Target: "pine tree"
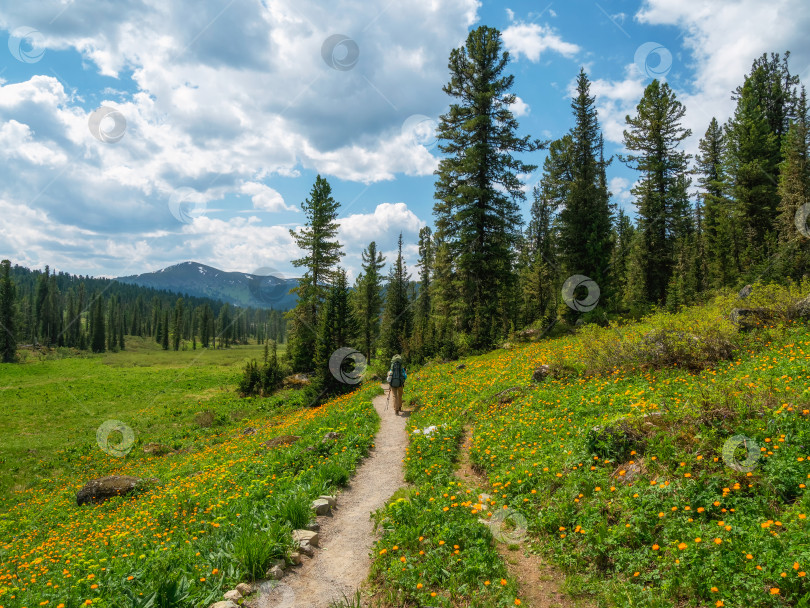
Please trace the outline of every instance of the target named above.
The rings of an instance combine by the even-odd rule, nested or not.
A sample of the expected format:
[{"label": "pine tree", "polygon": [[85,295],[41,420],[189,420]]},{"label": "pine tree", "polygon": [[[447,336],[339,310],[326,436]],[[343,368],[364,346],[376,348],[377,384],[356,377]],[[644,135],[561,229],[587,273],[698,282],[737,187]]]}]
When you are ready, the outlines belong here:
[{"label": "pine tree", "polygon": [[337,214],[339,203],[331,196],[331,187],[327,180],[318,175],[308,198],[301,205],[308,221],[300,233],[290,229],[290,233],[299,248],[304,251],[303,257],[292,261],[294,266],[307,268],[304,275],[293,290],[298,296],[297,305],[286,314],[291,323],[287,349],[293,371],[306,371],[312,369],[319,324],[318,311],[330,285],[336,274],[336,267],[343,253],[341,245],[336,239],[338,229]]},{"label": "pine tree", "polygon": [[398,243],[398,254],[395,262],[390,269],[387,284],[386,303],[383,318],[383,326],[381,338],[382,346],[382,360],[387,361],[395,354],[401,354],[406,361],[409,356],[409,340],[412,330],[412,312],[408,296],[408,289],[409,277],[402,254],[402,234],[400,233]]},{"label": "pine tree", "polygon": [[437,175],[434,210],[437,232],[448,245],[455,264],[455,277],[463,304],[461,330],[471,333],[473,348],[484,348],[493,344],[497,334],[508,321],[508,290],[514,270],[514,249],[520,234],[521,217],[518,202],[525,199],[518,174],[531,172],[536,168],[514,158],[513,154],[536,150],[541,143],[516,136],[518,124],[510,109],[516,98],[511,91],[515,76],[503,74],[509,59],[509,52],[503,52],[500,31],[483,25],[469,33],[465,46],[452,50],[449,58],[450,82],[443,87],[444,92],[457,100],[441,118],[438,130],[439,148],[446,156],[440,160]]},{"label": "pine tree", "polygon": [[455,337],[461,315],[459,311],[462,305],[458,297],[457,285],[454,279],[454,266],[449,244],[437,233],[434,237],[433,249],[434,253],[434,262],[431,298],[432,310],[431,318],[435,325],[434,334],[434,351],[446,359],[455,358],[456,352]]},{"label": "pine tree", "polygon": [[577,92],[571,103],[576,123],[570,132],[570,146],[566,160],[570,164],[566,176],[571,180],[566,186],[559,215],[559,236],[563,265],[568,275],[581,274],[591,278],[607,293],[609,285],[608,273],[611,249],[611,233],[612,217],[605,175],[606,164],[602,152],[603,146],[595,104],[595,97],[590,95],[590,81],[582,69],[577,78]]},{"label": "pine tree", "polygon": [[381,252],[376,250],[376,242],[372,241],[362,253],[362,272],[359,277],[354,299],[360,330],[360,347],[368,362],[372,361],[374,346],[379,336],[380,328],[380,314],[383,302],[381,294],[382,288],[380,271],[384,265],[385,259]]},{"label": "pine tree", "polygon": [[16,361],[16,349],[17,345],[16,334],[16,287],[10,275],[11,262],[5,258],[0,264],[0,363],[11,363]]},{"label": "pine tree", "polygon": [[641,265],[642,273],[636,274],[632,282],[635,296],[644,298],[639,303],[647,302],[664,304],[676,257],[676,242],[689,231],[689,208],[687,192],[690,181],[686,176],[688,155],[677,149],[681,142],[692,133],[680,125],[685,111],[668,84],[653,80],[646,88],[635,117],[625,117],[629,130],[624,130],[624,143],[627,149],[634,153],[621,158],[632,168],[642,173],[638,183],[632,190],[637,208],[638,250],[632,261]]}]

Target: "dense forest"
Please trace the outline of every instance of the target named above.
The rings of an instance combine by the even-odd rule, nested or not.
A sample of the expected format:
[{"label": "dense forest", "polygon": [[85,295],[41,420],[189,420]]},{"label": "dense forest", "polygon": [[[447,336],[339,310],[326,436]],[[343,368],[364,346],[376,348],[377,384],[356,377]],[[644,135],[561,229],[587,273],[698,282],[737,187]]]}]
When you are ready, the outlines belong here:
[{"label": "dense forest", "polygon": [[151,337],[165,349],[196,348],[220,347],[246,343],[250,339],[262,342],[269,338],[283,343],[286,334],[285,323],[281,311],[248,308],[241,309],[219,301],[194,297],[122,283],[113,280],[51,272],[48,266],[42,272],[12,265],[5,259],[0,268],[0,321],[4,330],[0,342],[0,351],[4,361],[13,361],[15,346],[24,344],[48,347],[67,347],[96,352],[115,351],[125,349],[125,336]]},{"label": "dense forest", "polygon": [[[336,240],[338,208],[327,181],[319,176],[303,206],[308,222],[303,233],[291,232],[305,255],[294,263],[305,269],[297,307],[289,312],[288,361],[294,371],[319,370],[323,384],[333,382],[325,370],[330,352],[351,343],[370,361],[400,353],[411,365],[432,358],[446,359],[490,349],[516,330],[531,327],[546,331],[559,321],[604,323],[616,317],[634,318],[656,309],[675,311],[722,289],[738,288],[756,280],[797,281],[810,271],[810,230],[807,225],[810,196],[808,110],[805,89],[789,68],[789,53],[757,57],[742,84],[730,93],[737,107],[727,122],[709,121],[694,159],[683,148],[691,132],[682,125],[686,109],[667,82],[651,81],[623,130],[627,154],[607,159],[588,74],[580,70],[571,104],[571,128],[562,138],[549,142],[518,135],[518,123],[512,111],[514,76],[505,72],[509,59],[497,30],[483,26],[471,32],[465,46],[450,52],[450,79],[443,90],[452,98],[448,112],[441,116],[437,134],[442,155],[436,175],[433,231],[427,226],[419,232],[417,272],[413,280],[402,257],[402,237],[397,255],[383,276],[384,260],[373,241],[364,249],[362,271],[350,290],[340,265],[343,245]],[[610,163],[622,162],[639,173],[633,190],[635,218],[616,208],[605,172]],[[519,159],[545,149],[542,178],[533,191],[529,222],[521,217],[519,203],[527,198],[521,178],[537,168]]]},{"label": "dense forest", "polygon": [[[519,125],[512,111],[514,76],[506,72],[509,61],[498,30],[483,25],[470,33],[465,45],[450,52],[450,79],[443,89],[451,101],[436,130],[441,154],[435,182],[434,228],[419,231],[417,273],[412,276],[403,259],[401,234],[397,256],[389,264],[372,241],[362,251],[362,270],[351,286],[340,263],[344,246],[337,240],[339,203],[333,198],[329,182],[319,175],[302,207],[307,225],[290,233],[304,254],[292,263],[302,271],[296,308],[284,313],[233,307],[89,278],[29,271],[6,264],[0,277],[0,320],[6,329],[1,345],[7,361],[13,358],[12,341],[104,350],[124,347],[124,335],[152,336],[167,349],[189,340],[204,347],[256,340],[289,341],[282,361],[292,372],[316,372],[318,387],[338,389],[327,371],[330,354],[341,346],[354,346],[371,362],[400,352],[409,364],[488,350],[521,328],[551,329],[558,321],[603,323],[618,316],[636,317],[656,308],[674,311],[724,288],[737,288],[755,280],[798,281],[810,271],[810,243],[807,216],[810,187],[808,112],[805,88],[789,68],[789,53],[760,56],[731,95],[737,106],[725,124],[710,120],[694,158],[683,149],[691,132],[682,125],[687,110],[667,83],[653,79],[627,121],[623,141],[628,154],[607,158],[589,77],[582,69],[577,77],[569,132],[553,142],[518,134]],[[620,161],[639,173],[632,191],[635,219],[616,206],[608,187],[607,166]],[[520,179],[538,167],[522,160],[545,150],[542,178],[529,194]],[[599,306],[565,306],[560,297],[568,284],[570,300],[583,301],[586,292]],[[518,205],[531,195],[531,215],[525,222]]]}]

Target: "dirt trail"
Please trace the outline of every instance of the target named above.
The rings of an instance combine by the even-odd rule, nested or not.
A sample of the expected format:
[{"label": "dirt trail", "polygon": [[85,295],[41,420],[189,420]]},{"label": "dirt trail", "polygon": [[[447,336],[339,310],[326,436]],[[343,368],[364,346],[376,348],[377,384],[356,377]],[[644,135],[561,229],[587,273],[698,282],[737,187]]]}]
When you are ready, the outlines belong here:
[{"label": "dirt trail", "polygon": [[[562,588],[566,575],[557,568],[544,561],[539,555],[529,552],[529,543],[525,541],[510,545],[497,541],[497,549],[504,561],[510,574],[518,580],[520,604],[530,608],[585,608],[593,605],[584,599],[572,597],[563,593]],[[462,479],[472,488],[477,489],[480,495],[482,486],[487,487],[486,476],[472,468],[469,457],[469,451],[471,444],[471,432],[467,428],[463,441],[459,463],[459,468],[456,472],[457,476]],[[503,535],[508,539],[510,534]],[[517,547],[513,550],[508,546]]]},{"label": "dirt trail", "polygon": [[386,395],[374,397],[373,404],[381,418],[380,430],[375,438],[375,447],[357,469],[347,489],[337,495],[337,506],[332,516],[321,516],[317,518],[321,527],[319,545],[312,559],[305,557],[302,565],[289,569],[280,583],[265,583],[258,601],[259,608],[327,608],[331,602],[351,597],[368,575],[370,564],[369,554],[375,538],[370,513],[384,505],[386,501],[404,482],[403,460],[405,456],[408,440],[405,430],[406,416],[395,416],[392,403],[386,407]]}]

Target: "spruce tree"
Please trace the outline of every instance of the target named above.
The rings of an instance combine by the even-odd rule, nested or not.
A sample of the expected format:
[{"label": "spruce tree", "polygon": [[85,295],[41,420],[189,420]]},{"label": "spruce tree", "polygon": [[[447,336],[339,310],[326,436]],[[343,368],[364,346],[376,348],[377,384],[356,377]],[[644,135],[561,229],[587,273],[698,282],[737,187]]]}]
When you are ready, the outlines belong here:
[{"label": "spruce tree", "polygon": [[387,284],[386,303],[383,318],[383,326],[381,338],[382,346],[382,357],[385,362],[395,354],[401,354],[407,361],[409,356],[409,340],[412,330],[412,311],[408,296],[409,277],[402,254],[402,234],[400,233],[398,243],[398,254],[395,262],[390,269]]},{"label": "spruce tree", "polygon": [[643,298],[639,303],[664,304],[676,257],[676,242],[689,231],[690,212],[687,193],[690,180],[686,177],[688,154],[677,149],[681,142],[692,133],[680,124],[686,110],[667,84],[654,79],[646,88],[634,117],[626,116],[629,129],[624,131],[624,145],[632,153],[621,159],[641,174],[638,184],[632,189],[637,209],[638,250],[633,258],[634,263],[641,264],[641,273],[634,276],[634,296]]},{"label": "spruce tree", "polygon": [[164,312],[163,317],[161,324],[162,328],[161,337],[161,345],[163,350],[169,350],[170,317],[169,312],[169,307],[167,306]]},{"label": "spruce tree", "polygon": [[726,152],[724,132],[714,117],[713,117],[705,134],[698,144],[700,152],[696,158],[696,170],[700,192],[700,197],[703,202],[703,219],[702,226],[708,275],[707,284],[714,288],[730,285],[734,282],[739,271],[740,253],[738,249],[741,240],[734,235],[741,220],[736,214],[736,209],[726,195],[729,187],[724,166],[724,159]]},{"label": "spruce tree", "polygon": [[556,247],[552,227],[555,220],[554,206],[546,191],[547,185],[542,182],[533,191],[533,201],[530,214],[530,220],[524,235],[519,265],[521,274],[521,321],[525,326],[540,321],[543,326],[548,326],[556,314],[556,295],[558,278],[556,270],[557,265],[555,251]]},{"label": "spruce tree", "polygon": [[431,229],[426,226],[419,231],[419,260],[417,264],[419,268],[419,290],[415,300],[414,325],[412,349],[412,361],[417,364],[433,354],[433,321],[431,317],[431,278],[433,270],[433,235]]},{"label": "spruce tree", "polygon": [[0,362],[11,363],[16,361],[16,349],[17,345],[16,334],[16,287],[11,277],[10,272],[11,262],[5,258],[0,264]]},{"label": "spruce tree", "polygon": [[93,303],[91,347],[92,351],[96,353],[105,352],[106,344],[105,318],[103,301],[101,295],[97,293],[93,299]]},{"label": "spruce tree", "polygon": [[354,388],[354,385],[342,382],[336,378],[329,366],[332,354],[338,349],[353,343],[357,335],[358,325],[349,301],[349,291],[345,271],[341,268],[337,268],[333,273],[334,280],[323,306],[318,332],[315,355],[315,376],[312,386],[319,398],[329,394],[345,392]]},{"label": "spruce tree", "polygon": [[174,351],[179,351],[180,344],[182,337],[182,328],[184,309],[183,299],[179,297],[175,304],[174,321],[172,329],[172,347]]},{"label": "spruce tree", "polygon": [[308,198],[301,205],[308,222],[300,232],[289,230],[297,246],[304,251],[303,257],[292,261],[294,266],[307,269],[294,290],[298,297],[296,306],[286,314],[290,324],[287,352],[293,371],[306,371],[312,369],[319,324],[318,311],[336,274],[336,268],[343,254],[341,245],[336,239],[338,229],[337,214],[339,203],[331,196],[331,187],[327,180],[318,175]]},{"label": "spruce tree", "polygon": [[566,160],[570,164],[565,176],[569,179],[559,212],[559,235],[563,266],[568,275],[581,274],[592,278],[607,295],[609,284],[608,273],[610,260],[612,216],[605,176],[606,163],[602,153],[603,145],[595,104],[595,97],[590,94],[590,81],[582,69],[578,75],[576,94],[571,104],[576,122],[570,132],[570,146]]},{"label": "spruce tree", "polygon": [[360,348],[369,363],[372,361],[374,348],[380,332],[380,314],[383,302],[381,294],[382,288],[382,279],[380,271],[384,265],[385,259],[381,252],[377,251],[376,242],[372,241],[361,254],[362,264],[362,272],[359,278],[354,298],[360,330]]},{"label": "spruce tree", "polygon": [[804,229],[800,231],[801,217],[796,218],[798,210],[810,202],[810,119],[808,112],[806,92],[802,90],[796,118],[791,124],[783,143],[778,190],[779,197],[777,225],[783,260],[782,265],[783,271],[797,281],[810,270],[810,244],[808,218],[804,216],[805,222]]},{"label": "spruce tree", "polygon": [[734,114],[727,124],[727,164],[732,194],[742,225],[744,242],[737,246],[744,250],[743,263],[747,269],[770,256],[776,240],[775,223],[779,199],[777,188],[780,171],[782,144],[795,110],[797,77],[790,74],[788,66],[789,52],[783,58],[773,52],[769,57],[765,54],[755,60],[750,73],[745,76],[744,83],[735,90],[732,97],[737,103]]},{"label": "spruce tree", "polygon": [[503,74],[510,58],[508,52],[503,52],[500,31],[482,26],[470,32],[465,45],[451,51],[449,60],[450,80],[442,89],[455,100],[447,113],[441,116],[438,130],[439,148],[444,155],[436,172],[437,177],[434,208],[437,232],[448,245],[455,264],[455,276],[462,304],[461,330],[471,334],[473,347],[484,348],[492,345],[508,320],[510,279],[514,273],[514,250],[520,234],[521,218],[519,204],[525,197],[518,174],[531,172],[536,168],[514,158],[513,154],[536,150],[541,144],[528,138],[516,136],[518,123],[509,107],[517,100],[512,91],[515,76]]}]

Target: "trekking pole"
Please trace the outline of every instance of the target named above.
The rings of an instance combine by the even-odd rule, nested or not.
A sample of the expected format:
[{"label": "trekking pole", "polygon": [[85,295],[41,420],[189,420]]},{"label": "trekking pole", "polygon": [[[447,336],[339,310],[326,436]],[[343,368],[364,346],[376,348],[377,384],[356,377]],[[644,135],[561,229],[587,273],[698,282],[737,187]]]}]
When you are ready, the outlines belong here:
[{"label": "trekking pole", "polygon": [[389,384],[389,387],[387,391],[387,395],[385,411],[387,411],[390,398],[391,388]]}]

